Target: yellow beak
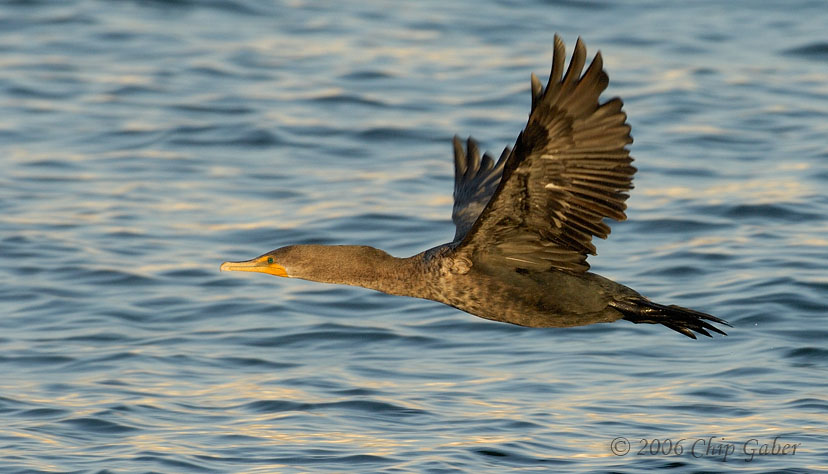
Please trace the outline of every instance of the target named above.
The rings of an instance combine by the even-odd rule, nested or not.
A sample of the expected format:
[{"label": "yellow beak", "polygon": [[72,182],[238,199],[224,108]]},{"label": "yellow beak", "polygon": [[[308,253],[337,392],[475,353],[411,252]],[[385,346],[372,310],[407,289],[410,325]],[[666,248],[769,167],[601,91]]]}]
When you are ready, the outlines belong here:
[{"label": "yellow beak", "polygon": [[222,263],[220,267],[220,271],[238,271],[257,272],[270,274],[282,277],[288,277],[288,274],[285,268],[278,264],[273,262],[272,257],[262,256],[247,261],[229,262]]}]

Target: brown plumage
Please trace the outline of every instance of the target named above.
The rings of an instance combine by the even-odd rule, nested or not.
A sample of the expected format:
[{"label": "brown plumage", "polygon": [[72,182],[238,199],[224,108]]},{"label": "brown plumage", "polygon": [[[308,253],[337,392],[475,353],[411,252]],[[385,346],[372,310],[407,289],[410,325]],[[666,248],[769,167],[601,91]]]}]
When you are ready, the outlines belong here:
[{"label": "brown plumage", "polygon": [[695,339],[694,332],[708,336],[710,331],[726,334],[710,323],[729,324],[711,315],[684,308],[656,304],[627,287],[587,271],[587,254],[596,254],[592,237],[606,238],[611,231],[604,219],[625,220],[626,202],[635,170],[627,147],[632,141],[621,99],[615,98],[600,104],[599,97],[609,83],[599,51],[585,72],[586,49],[579,37],[566,72],[564,43],[555,35],[552,72],[545,87],[531,75],[532,106],[527,125],[519,135],[513,149],[507,147],[496,162],[488,153],[481,158],[477,143],[469,137],[465,147],[456,136],[454,140],[455,176],[453,219],[457,229],[453,241],[408,258],[395,258],[380,250],[363,246],[294,245],[278,249],[249,261],[222,263],[221,270],[253,271],[322,282],[360,286],[392,294],[425,298],[444,303],[483,318],[532,327],[566,327],[626,319],[633,322],[660,324]]}]

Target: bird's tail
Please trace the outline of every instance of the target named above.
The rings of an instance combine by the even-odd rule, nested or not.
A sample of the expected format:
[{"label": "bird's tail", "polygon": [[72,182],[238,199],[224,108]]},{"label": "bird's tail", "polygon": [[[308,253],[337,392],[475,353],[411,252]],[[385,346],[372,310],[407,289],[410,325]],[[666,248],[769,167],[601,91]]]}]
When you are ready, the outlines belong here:
[{"label": "bird's tail", "polygon": [[662,305],[651,301],[643,297],[610,303],[613,307],[623,314],[623,319],[638,323],[660,324],[696,340],[694,332],[712,337],[708,330],[724,335],[727,333],[709,323],[711,322],[732,327],[728,322],[712,315],[675,305]]}]

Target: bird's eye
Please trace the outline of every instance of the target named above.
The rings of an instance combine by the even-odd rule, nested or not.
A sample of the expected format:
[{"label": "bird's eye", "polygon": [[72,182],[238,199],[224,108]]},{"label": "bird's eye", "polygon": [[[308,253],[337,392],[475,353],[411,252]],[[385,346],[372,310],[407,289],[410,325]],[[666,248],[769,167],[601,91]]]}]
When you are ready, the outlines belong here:
[{"label": "bird's eye", "polygon": [[268,264],[272,264],[274,260],[273,259],[272,257],[268,257],[267,262]]}]

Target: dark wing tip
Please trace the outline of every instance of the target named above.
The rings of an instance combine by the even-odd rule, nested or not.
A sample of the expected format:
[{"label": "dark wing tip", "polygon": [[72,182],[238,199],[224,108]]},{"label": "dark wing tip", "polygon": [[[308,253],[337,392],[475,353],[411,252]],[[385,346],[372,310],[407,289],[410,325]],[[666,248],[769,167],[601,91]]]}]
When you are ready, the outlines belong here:
[{"label": "dark wing tip", "polygon": [[530,78],[532,103],[531,108],[534,109],[539,102],[543,95],[544,89],[537,76],[533,73],[530,73]]},{"label": "dark wing tip", "polygon": [[498,165],[501,165],[508,157],[511,153],[512,149],[508,146],[506,146],[498,159]]},{"label": "dark wing tip", "polygon": [[491,155],[487,154],[489,153],[484,153],[484,154],[481,160],[480,171],[487,171],[493,168],[495,162]]},{"label": "dark wing tip", "polygon": [[586,48],[584,43],[580,37],[579,37],[575,45],[569,67],[563,80],[564,85],[571,85],[579,79],[584,65],[586,61]]},{"label": "dark wing tip", "polygon": [[552,86],[560,82],[563,74],[563,70],[565,63],[565,44],[559,35],[555,34],[553,50],[553,65],[547,85],[547,91]]},{"label": "dark wing tip", "polygon": [[453,138],[453,147],[455,171],[455,189],[457,188],[468,167],[468,163],[467,156],[464,150],[460,137],[456,135]]},{"label": "dark wing tip", "polygon": [[481,163],[479,148],[477,142],[470,136],[467,138],[466,151],[468,166],[466,170],[466,179],[469,179],[475,176],[478,172],[480,168],[480,161]]}]

